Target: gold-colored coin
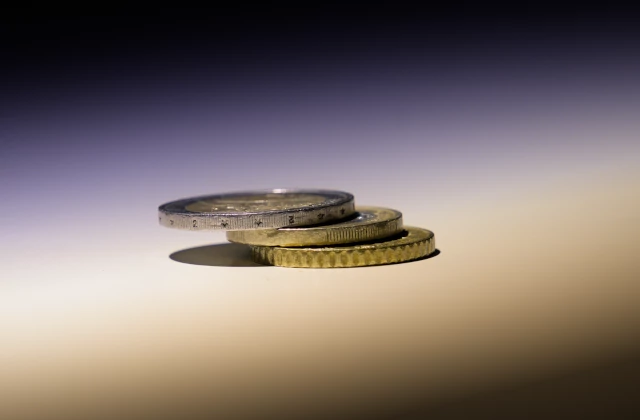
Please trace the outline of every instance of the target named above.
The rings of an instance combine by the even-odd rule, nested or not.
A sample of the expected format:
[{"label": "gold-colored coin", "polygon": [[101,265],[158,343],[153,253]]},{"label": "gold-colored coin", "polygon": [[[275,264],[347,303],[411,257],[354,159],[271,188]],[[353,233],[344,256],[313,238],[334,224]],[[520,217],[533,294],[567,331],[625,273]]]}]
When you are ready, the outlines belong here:
[{"label": "gold-colored coin", "polygon": [[253,261],[263,264],[285,267],[312,268],[330,268],[367,266],[389,264],[411,261],[427,256],[435,251],[435,238],[433,232],[425,229],[413,227],[406,227],[402,234],[389,240],[363,244],[341,245],[326,247],[306,247],[302,248],[288,247],[251,246]]},{"label": "gold-colored coin", "polygon": [[401,232],[403,226],[401,212],[391,209],[376,207],[356,207],[357,213],[356,217],[330,224],[310,227],[286,228],[263,230],[243,230],[227,232],[227,239],[232,242],[252,245],[269,246],[290,246],[294,247],[327,245],[364,242],[390,237]]}]

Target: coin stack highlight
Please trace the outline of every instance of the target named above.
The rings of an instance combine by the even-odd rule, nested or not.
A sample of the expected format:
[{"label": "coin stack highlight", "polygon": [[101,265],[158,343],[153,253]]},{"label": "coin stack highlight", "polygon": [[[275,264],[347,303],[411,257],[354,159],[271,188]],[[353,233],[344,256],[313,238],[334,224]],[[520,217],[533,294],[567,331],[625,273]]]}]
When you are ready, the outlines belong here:
[{"label": "coin stack highlight", "polygon": [[229,241],[250,246],[253,260],[261,264],[285,267],[312,268],[329,268],[371,266],[407,262],[423,258],[435,252],[435,238],[433,232],[420,228],[403,226],[402,215],[398,210],[376,207],[355,207],[353,195],[342,191],[320,190],[274,189],[266,191],[246,192],[202,196],[170,202],[159,206],[159,223],[166,227],[190,230],[226,230]]}]

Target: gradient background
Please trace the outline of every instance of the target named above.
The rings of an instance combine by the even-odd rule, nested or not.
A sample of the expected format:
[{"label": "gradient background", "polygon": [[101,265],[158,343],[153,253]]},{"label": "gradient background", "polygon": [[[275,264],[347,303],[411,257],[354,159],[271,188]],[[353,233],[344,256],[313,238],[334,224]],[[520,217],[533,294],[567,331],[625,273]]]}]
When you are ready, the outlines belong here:
[{"label": "gradient background", "polygon": [[[164,12],[151,16],[70,18],[4,15],[1,30],[0,150],[0,418],[192,417],[225,418],[504,418],[591,415],[614,418],[640,409],[635,397],[640,383],[640,263],[637,255],[640,230],[640,36],[637,18],[621,9],[547,8],[539,4],[522,9],[461,6],[400,10],[381,7],[247,8]],[[405,223],[434,230],[440,255],[416,263],[356,269],[312,270],[253,266],[240,246],[225,244],[224,233],[196,233],[162,229],[156,224],[158,204],[198,194],[280,187],[331,188],[353,192],[358,204],[394,207],[404,213]]]}]

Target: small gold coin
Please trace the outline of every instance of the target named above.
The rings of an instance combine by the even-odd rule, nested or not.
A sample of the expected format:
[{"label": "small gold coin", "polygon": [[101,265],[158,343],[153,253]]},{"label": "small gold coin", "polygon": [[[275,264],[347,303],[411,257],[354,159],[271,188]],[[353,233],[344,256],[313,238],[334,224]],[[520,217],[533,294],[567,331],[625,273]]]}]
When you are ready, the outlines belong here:
[{"label": "small gold coin", "polygon": [[309,268],[330,268],[368,266],[390,264],[411,261],[427,256],[435,251],[435,238],[433,232],[425,229],[414,227],[407,227],[400,235],[389,240],[363,244],[341,245],[326,247],[306,247],[302,248],[288,247],[251,246],[251,253],[254,261],[262,264],[286,267]]},{"label": "small gold coin", "polygon": [[227,239],[232,242],[252,245],[269,246],[290,246],[294,247],[328,245],[363,242],[386,238],[402,232],[402,213],[396,210],[377,207],[356,207],[357,217],[335,223],[311,227],[285,228],[265,230],[243,230],[227,232]]}]

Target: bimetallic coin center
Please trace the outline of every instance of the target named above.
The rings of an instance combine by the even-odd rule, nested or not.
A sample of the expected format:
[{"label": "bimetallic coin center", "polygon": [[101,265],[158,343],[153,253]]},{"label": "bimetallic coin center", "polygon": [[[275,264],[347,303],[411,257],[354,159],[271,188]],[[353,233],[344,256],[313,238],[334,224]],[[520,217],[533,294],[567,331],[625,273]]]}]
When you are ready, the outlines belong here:
[{"label": "bimetallic coin center", "polygon": [[271,211],[278,211],[317,205],[326,202],[326,198],[318,195],[306,194],[289,194],[285,193],[273,194],[268,193],[258,198],[254,195],[228,197],[224,197],[199,200],[184,207],[188,211],[198,213],[245,213]]}]

